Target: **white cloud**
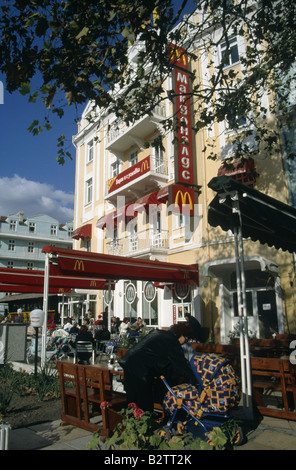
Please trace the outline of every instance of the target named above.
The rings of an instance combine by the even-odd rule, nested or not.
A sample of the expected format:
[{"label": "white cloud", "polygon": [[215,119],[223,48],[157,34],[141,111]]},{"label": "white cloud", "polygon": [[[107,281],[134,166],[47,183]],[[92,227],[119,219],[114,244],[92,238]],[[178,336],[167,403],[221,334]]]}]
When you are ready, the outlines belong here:
[{"label": "white cloud", "polygon": [[43,214],[56,218],[60,223],[71,222],[73,218],[74,195],[56,189],[51,185],[32,181],[15,174],[12,178],[6,177],[0,178],[0,216],[5,216],[16,213],[19,211],[24,211],[24,218],[28,217]]}]

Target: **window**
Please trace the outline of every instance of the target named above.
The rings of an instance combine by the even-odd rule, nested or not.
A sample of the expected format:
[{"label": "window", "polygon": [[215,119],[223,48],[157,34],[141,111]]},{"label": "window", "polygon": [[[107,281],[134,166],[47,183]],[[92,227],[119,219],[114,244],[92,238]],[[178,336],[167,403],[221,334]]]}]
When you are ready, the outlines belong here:
[{"label": "window", "polygon": [[88,204],[92,202],[93,192],[93,181],[91,177],[90,179],[86,181],[86,204]]},{"label": "window", "polygon": [[130,228],[129,226],[129,250],[132,252],[137,250],[138,248],[138,238],[137,227],[137,223],[133,224],[132,223]]},{"label": "window", "polygon": [[120,173],[120,165],[119,161],[117,161],[111,164],[111,178],[115,177],[116,176]]},{"label": "window", "polygon": [[94,153],[94,143],[92,139],[89,143],[88,141],[87,148],[87,163],[91,163],[89,162],[93,161]]},{"label": "window", "polygon": [[68,227],[68,237],[71,238],[72,236],[73,231],[73,227]]},{"label": "window", "polygon": [[57,236],[57,225],[52,225],[51,228],[51,235],[56,236]]},{"label": "window", "polygon": [[179,213],[175,213],[174,216],[174,228],[176,229],[181,228],[185,226],[185,215],[180,211]]},{"label": "window", "polygon": [[10,231],[14,231],[15,233],[17,224],[16,220],[11,220],[10,223],[9,229]]},{"label": "window", "polygon": [[13,268],[14,266],[14,265],[13,261],[8,261],[7,266],[9,268]]},{"label": "window", "polygon": [[13,251],[14,253],[15,249],[15,240],[9,240],[8,250],[11,251]]},{"label": "window", "polygon": [[237,39],[235,38],[231,38],[228,44],[226,42],[221,44],[221,57],[223,62],[223,66],[226,67],[234,64],[238,62],[239,62],[239,57]]},{"label": "window", "polygon": [[163,150],[164,150],[161,137],[159,137],[152,142],[152,146],[154,150],[155,166],[155,170],[156,172],[160,172],[162,170],[163,164]]},{"label": "window", "polygon": [[228,116],[228,118],[226,124],[228,129],[236,129],[245,126],[247,122],[247,120],[245,116],[239,116],[235,115],[231,116],[231,112]]},{"label": "window", "polygon": [[29,242],[28,245],[28,251],[29,253],[33,253],[34,251],[34,242]]},{"label": "window", "polygon": [[27,265],[27,269],[29,270],[33,270],[34,266],[33,262],[28,262]]},{"label": "window", "polygon": [[34,233],[36,232],[36,223],[30,222],[29,225],[29,232]]},{"label": "window", "polygon": [[133,152],[129,155],[129,166],[131,166],[135,165],[138,161],[138,154],[137,150]]}]

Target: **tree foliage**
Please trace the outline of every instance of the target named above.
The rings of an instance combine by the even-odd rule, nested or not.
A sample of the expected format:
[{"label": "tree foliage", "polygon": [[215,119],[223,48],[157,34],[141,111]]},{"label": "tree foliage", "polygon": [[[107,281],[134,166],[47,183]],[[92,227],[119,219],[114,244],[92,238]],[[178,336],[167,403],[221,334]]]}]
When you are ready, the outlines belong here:
[{"label": "tree foliage", "polygon": [[[44,123],[33,122],[29,130],[37,135],[44,127],[50,130],[50,112],[63,117],[65,105],[76,106],[91,100],[95,107],[113,112],[127,123],[131,123],[144,113],[150,113],[164,96],[164,81],[171,72],[168,50],[172,42],[184,46],[191,52],[198,50],[200,55],[192,56],[194,67],[198,69],[198,61],[204,52],[212,52],[226,42],[226,52],[219,64],[208,63],[209,79],[206,84],[199,82],[196,71],[192,89],[192,96],[196,104],[196,129],[227,119],[236,127],[241,116],[246,116],[255,123],[268,114],[262,102],[259,106],[260,99],[266,91],[279,99],[270,101],[275,110],[283,116],[287,115],[288,92],[294,76],[291,70],[295,60],[296,41],[295,24],[295,5],[289,0],[236,0],[198,0],[198,8],[200,12],[197,23],[188,15],[180,22],[187,0],[178,3],[177,9],[173,0],[83,0],[3,0],[1,7],[0,32],[0,71],[5,75],[7,92],[18,92],[28,95],[30,102],[42,99],[47,113]],[[244,36],[247,45],[244,57],[240,57],[242,71],[226,68],[231,50],[231,37]],[[271,146],[274,138],[262,128],[260,139],[264,137]],[[61,138],[58,160],[63,163],[65,155]],[[131,59],[130,44],[137,50],[137,62]],[[41,81],[36,89],[32,86],[37,75]],[[168,127],[173,125],[171,121],[167,121]],[[173,91],[168,95],[173,100]]]}]

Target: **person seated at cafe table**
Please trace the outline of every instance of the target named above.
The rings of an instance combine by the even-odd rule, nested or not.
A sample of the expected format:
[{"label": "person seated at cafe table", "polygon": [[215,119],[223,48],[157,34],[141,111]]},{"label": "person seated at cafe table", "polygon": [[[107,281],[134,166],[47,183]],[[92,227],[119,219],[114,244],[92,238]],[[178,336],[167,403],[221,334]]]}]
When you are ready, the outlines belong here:
[{"label": "person seated at cafe table", "polygon": [[111,336],[109,331],[106,327],[105,324],[102,323],[100,324],[95,325],[95,331],[94,335],[95,339],[97,342],[106,341],[110,340],[110,336]]},{"label": "person seated at cafe table", "polygon": [[[76,347],[76,343],[79,341],[87,341],[91,342],[94,347],[94,339],[92,334],[88,329],[87,325],[82,325],[79,330],[79,332],[76,337],[75,340],[74,347]],[[82,363],[86,362],[88,365],[90,359],[92,355],[92,353],[84,352],[80,353],[79,354],[78,359],[78,363]]]}]

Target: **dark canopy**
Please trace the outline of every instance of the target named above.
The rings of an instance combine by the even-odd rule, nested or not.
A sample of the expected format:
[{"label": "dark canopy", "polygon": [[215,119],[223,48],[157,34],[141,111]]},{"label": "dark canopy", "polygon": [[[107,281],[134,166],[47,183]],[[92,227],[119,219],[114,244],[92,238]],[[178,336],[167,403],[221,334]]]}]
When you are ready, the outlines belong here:
[{"label": "dark canopy", "polygon": [[215,227],[219,226],[225,231],[230,230],[239,225],[239,219],[238,214],[233,212],[233,202],[231,198],[235,193],[238,199],[241,218],[242,236],[276,248],[291,252],[296,252],[296,209],[254,189],[236,181],[228,176],[214,177],[207,186],[218,193],[208,207],[208,221],[210,225]]}]

